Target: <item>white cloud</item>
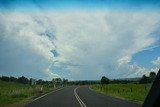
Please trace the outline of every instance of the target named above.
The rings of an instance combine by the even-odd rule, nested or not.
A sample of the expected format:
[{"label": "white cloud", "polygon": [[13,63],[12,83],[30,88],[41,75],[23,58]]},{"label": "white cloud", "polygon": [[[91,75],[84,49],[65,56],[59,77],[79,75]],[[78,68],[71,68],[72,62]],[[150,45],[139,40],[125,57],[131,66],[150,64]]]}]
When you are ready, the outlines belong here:
[{"label": "white cloud", "polygon": [[[139,52],[154,44],[158,40],[158,36],[151,34],[157,30],[158,30],[160,19],[160,14],[157,12],[131,12],[127,11],[123,12],[114,12],[104,11],[102,12],[98,11],[94,12],[80,11],[74,11],[70,12],[64,11],[53,12],[39,13],[34,14],[26,13],[27,14],[20,13],[5,13],[0,16],[1,20],[0,25],[2,34],[0,38],[2,38],[0,47],[1,51],[0,59],[5,62],[7,67],[3,67],[4,63],[0,62],[1,67],[0,70],[1,74],[5,74],[6,70],[10,75],[12,72],[21,74],[20,72],[29,76],[33,76],[46,77],[48,74],[53,76],[59,76],[50,70],[51,66],[65,66],[66,70],[70,70],[70,78],[77,79],[99,79],[102,75],[106,75],[110,78],[125,77],[129,77],[140,76],[148,70],[135,64],[129,64],[134,54]],[[39,36],[47,30],[48,30],[54,34],[49,37],[45,36]],[[58,57],[54,57],[51,52],[55,48],[59,55]],[[52,65],[54,61],[58,61],[56,65]]]},{"label": "white cloud", "polygon": [[[77,79],[94,78],[98,78],[102,75],[107,75],[111,78],[118,77],[124,77],[129,76],[127,77],[141,76],[146,71],[145,68],[136,66],[138,65],[130,65],[129,63],[132,57],[132,55],[141,51],[154,44],[158,39],[157,35],[152,35],[152,33],[156,31],[159,26],[158,24],[160,20],[160,14],[155,12],[97,12],[68,12],[64,13],[55,13],[47,17],[52,17],[54,23],[56,28],[56,35],[57,39],[56,43],[57,49],[60,55],[58,59],[60,63],[67,65],[67,69],[71,70],[71,75]],[[124,64],[125,66],[121,65],[120,67],[118,63]],[[71,66],[76,65],[78,66]]]},{"label": "white cloud", "polygon": [[160,68],[157,67],[153,68],[149,71],[154,72],[158,73],[159,69]]},{"label": "white cloud", "polygon": [[159,56],[156,60],[152,61],[152,62],[155,66],[160,68],[160,58]]},{"label": "white cloud", "polygon": [[152,61],[152,63],[156,66],[150,70],[153,72],[157,72],[156,73],[159,71],[160,67],[160,57],[157,57],[157,59]]},{"label": "white cloud", "polygon": [[[2,14],[1,12],[0,16],[0,20],[1,20],[0,24],[1,30],[0,51],[1,55],[0,56],[0,69],[1,75],[8,75],[19,76],[23,75],[28,77],[37,78],[50,79],[59,75],[55,74],[54,74],[50,71],[50,67],[55,60],[55,59],[51,51],[55,49],[55,47],[51,41],[46,36],[40,35],[40,34],[45,32],[48,26],[46,25],[42,25],[41,20],[44,24],[45,23],[45,19],[44,21],[42,16],[42,18],[37,18],[34,21],[34,15],[19,13],[6,13]],[[37,21],[36,20],[39,20],[39,22]]]}]

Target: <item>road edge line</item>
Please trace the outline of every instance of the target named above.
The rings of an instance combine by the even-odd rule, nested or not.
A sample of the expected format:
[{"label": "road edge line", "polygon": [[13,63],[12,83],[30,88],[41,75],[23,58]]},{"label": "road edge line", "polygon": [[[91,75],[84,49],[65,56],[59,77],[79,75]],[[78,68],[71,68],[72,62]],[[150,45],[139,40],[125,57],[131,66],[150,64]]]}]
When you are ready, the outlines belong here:
[{"label": "road edge line", "polygon": [[63,89],[64,88],[66,87],[61,87],[63,88],[59,88],[47,93],[36,98],[31,101],[31,103],[35,101],[44,97],[47,95],[52,94],[50,93],[56,92]]}]

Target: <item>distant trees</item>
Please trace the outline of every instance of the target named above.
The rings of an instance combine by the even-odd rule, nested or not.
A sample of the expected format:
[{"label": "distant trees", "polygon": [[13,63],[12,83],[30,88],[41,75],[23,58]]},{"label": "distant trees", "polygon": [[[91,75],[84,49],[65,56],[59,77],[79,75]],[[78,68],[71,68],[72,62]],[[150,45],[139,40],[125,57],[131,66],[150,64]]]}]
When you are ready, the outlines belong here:
[{"label": "distant trees", "polygon": [[44,83],[45,82],[41,79],[40,79],[36,81],[38,83],[36,84],[43,85]]},{"label": "distant trees", "polygon": [[143,75],[139,82],[141,84],[149,83],[153,82],[156,76],[156,73],[154,72],[150,72],[149,77],[148,77],[145,75]]},{"label": "distant trees", "polygon": [[111,80],[110,83],[113,84],[124,84],[131,83],[135,83],[139,80],[129,80],[117,79],[113,79],[115,80]]},{"label": "distant trees", "polygon": [[54,85],[54,87],[59,86],[74,85],[87,85],[96,84],[100,84],[100,81],[99,80],[95,81],[97,80],[94,81],[90,80],[84,80],[70,81],[68,79],[62,78],[64,79],[59,78],[55,78],[50,81],[42,80],[44,79],[39,79],[37,80],[32,78],[28,79],[28,78],[24,76],[16,78],[17,77],[11,77],[13,76],[9,77],[5,76],[0,76],[0,80],[8,82],[16,82],[24,84],[37,85],[43,85],[47,84]]},{"label": "distant trees", "polygon": [[133,83],[137,84],[138,83],[142,84],[149,83],[153,82],[156,77],[156,73],[154,72],[150,72],[149,76],[143,75],[142,78],[138,78],[135,80],[128,80],[118,79],[110,80],[106,77],[104,76],[100,79],[102,80],[93,80],[95,81],[90,80],[86,80],[72,81],[68,81],[68,79],[55,78],[50,81],[48,81],[40,79],[37,80],[32,78],[28,79],[27,77],[23,76],[17,78],[15,77],[9,76],[11,77],[4,76],[0,76],[0,80],[10,82],[16,82],[24,84],[32,84],[30,85],[34,84],[41,85],[50,84],[48,85],[53,86],[53,84],[55,88],[56,86],[77,85],[84,85],[99,84],[103,84],[101,85],[105,84],[114,83],[112,84],[116,83],[115,84],[119,83],[122,84]]},{"label": "distant trees", "polygon": [[139,82],[140,84],[149,83],[149,77],[148,77],[145,75],[143,75]]},{"label": "distant trees", "polygon": [[150,71],[149,76],[143,75],[142,78],[128,79],[124,80],[126,79],[122,80],[124,79],[119,79],[109,80],[107,77],[103,76],[100,81],[100,82],[102,85],[105,84],[113,83],[117,84],[121,83],[120,84],[135,83],[134,84],[140,83],[141,84],[152,83],[156,77],[156,73],[155,72],[151,72]]},{"label": "distant trees", "polygon": [[102,85],[105,84],[109,84],[110,80],[106,77],[104,75],[101,79],[101,83]]},{"label": "distant trees", "polygon": [[55,82],[58,84],[62,84],[62,82],[61,78],[55,78]]},{"label": "distant trees", "polygon": [[32,78],[28,79],[27,77],[23,76],[17,78],[15,77],[9,76],[11,77],[4,76],[0,76],[0,80],[8,82],[16,82],[24,84],[35,84],[40,85],[49,84],[53,84],[53,83],[57,85],[60,85],[65,84],[63,85],[69,84],[69,83],[68,79],[63,79],[63,80],[60,78],[55,78],[51,81],[47,81],[42,79],[38,79],[38,80]]},{"label": "distant trees", "polygon": [[28,84],[29,82],[28,78],[27,78],[23,76],[18,78],[18,82],[24,84]]},{"label": "distant trees", "polygon": [[150,72],[149,78],[152,83],[156,77],[156,73],[154,72]]},{"label": "distant trees", "polygon": [[24,76],[16,78],[11,76],[12,77],[3,76],[1,78],[0,76],[0,80],[10,82],[8,81],[13,82],[17,82],[25,84],[29,83],[29,82],[28,78],[24,77]]},{"label": "distant trees", "polygon": [[[18,79],[14,77],[11,76],[10,79],[11,82],[18,82]],[[8,78],[9,78],[9,77],[8,76]]]},{"label": "distant trees", "polygon": [[68,81],[68,84],[71,85],[87,85],[96,84],[100,84],[100,81],[98,80],[93,81],[91,80],[82,80],[80,81]]},{"label": "distant trees", "polygon": [[2,76],[0,79],[0,80],[4,81],[8,81],[6,82],[10,81],[10,78],[6,76]]},{"label": "distant trees", "polygon": [[52,83],[56,85],[60,85],[62,82],[61,78],[54,78],[53,80],[52,78]]},{"label": "distant trees", "polygon": [[[1,78],[0,76],[0,80],[8,82],[16,82],[24,84],[31,84],[32,82],[32,78],[28,79],[27,77],[23,76],[17,78],[15,77],[9,76],[11,77],[3,76]],[[43,84],[47,82],[41,79],[36,81],[36,79],[33,79],[37,82],[39,83],[37,84]]]},{"label": "distant trees", "polygon": [[65,85],[69,84],[68,83],[68,79],[64,79],[63,77],[62,83]]}]

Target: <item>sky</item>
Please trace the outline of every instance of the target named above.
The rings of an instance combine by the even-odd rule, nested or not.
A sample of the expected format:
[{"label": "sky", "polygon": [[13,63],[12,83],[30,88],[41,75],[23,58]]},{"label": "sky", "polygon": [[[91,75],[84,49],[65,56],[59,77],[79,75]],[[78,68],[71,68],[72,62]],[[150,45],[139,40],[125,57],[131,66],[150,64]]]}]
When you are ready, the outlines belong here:
[{"label": "sky", "polygon": [[111,79],[140,77],[145,74],[146,76],[152,71],[157,72],[160,67],[160,1],[158,0],[1,0],[0,4],[0,75],[20,77],[21,75],[31,78],[50,80],[54,78],[66,78],[70,80],[97,80],[104,76],[106,76]]}]

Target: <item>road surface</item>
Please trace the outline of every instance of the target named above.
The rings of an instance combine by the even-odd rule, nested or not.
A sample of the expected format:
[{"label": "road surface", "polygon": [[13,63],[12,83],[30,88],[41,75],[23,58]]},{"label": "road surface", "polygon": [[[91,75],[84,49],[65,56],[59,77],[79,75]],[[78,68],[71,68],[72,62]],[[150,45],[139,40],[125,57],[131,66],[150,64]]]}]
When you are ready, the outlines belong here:
[{"label": "road surface", "polygon": [[74,86],[70,86],[72,87],[67,87],[50,93],[39,98],[38,98],[29,104],[25,106],[28,107],[141,107],[141,105],[132,102],[119,99],[109,96],[97,93],[89,89],[89,86],[79,86],[81,87]]}]

